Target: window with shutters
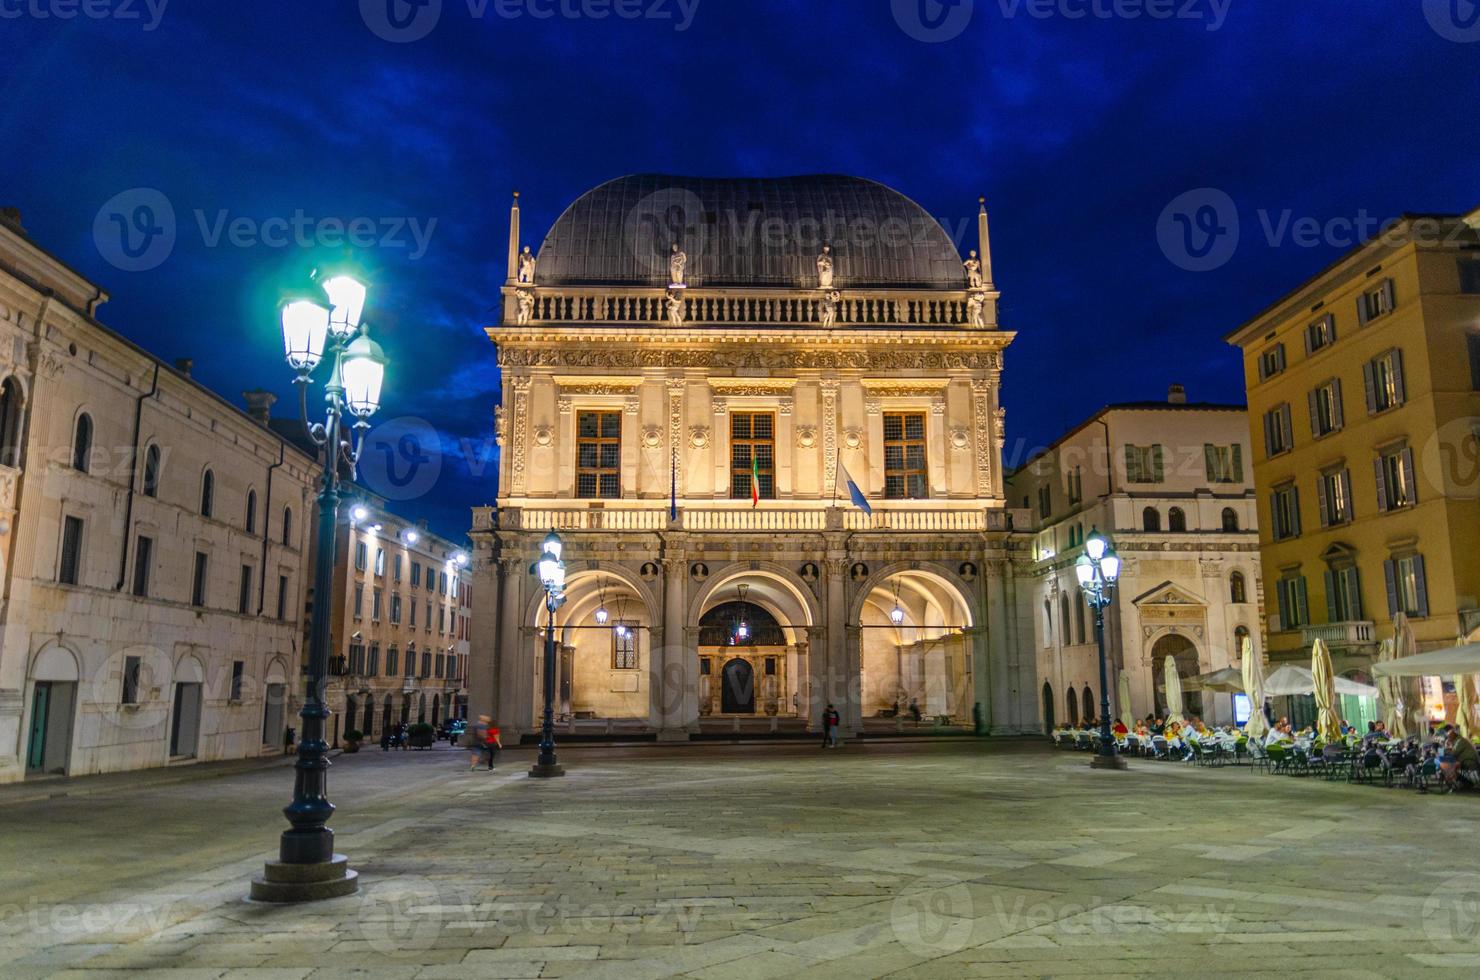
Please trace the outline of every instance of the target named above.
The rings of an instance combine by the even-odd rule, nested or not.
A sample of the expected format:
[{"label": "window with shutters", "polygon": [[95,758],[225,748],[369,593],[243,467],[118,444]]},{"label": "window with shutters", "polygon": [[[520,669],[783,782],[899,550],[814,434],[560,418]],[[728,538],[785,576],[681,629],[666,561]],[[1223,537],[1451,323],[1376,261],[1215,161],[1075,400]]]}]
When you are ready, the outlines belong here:
[{"label": "window with shutters", "polygon": [[1293,448],[1293,437],[1290,405],[1286,402],[1266,412],[1263,418],[1266,454],[1269,458],[1285,453]]},{"label": "window with shutters", "polygon": [[608,499],[621,497],[620,465],[622,412],[618,411],[585,411],[577,413],[577,461],[576,484],[577,497],[585,499]]},{"label": "window with shutters", "polygon": [[378,643],[370,643],[368,653],[368,658],[364,671],[367,676],[377,676],[379,673],[380,661],[380,651]]},{"label": "window with shutters", "polygon": [[243,564],[240,572],[238,613],[244,615],[248,614],[250,609],[253,569],[251,565]]},{"label": "window with shutters", "polygon": [[1285,630],[1293,629],[1309,624],[1307,585],[1304,576],[1296,574],[1287,574],[1276,583],[1276,595],[1278,606],[1278,616],[1280,629]]},{"label": "window with shutters", "polygon": [[385,573],[385,552],[383,548],[376,548],[374,564],[374,574],[378,577],[383,577]]},{"label": "window with shutters", "polygon": [[1272,534],[1275,541],[1280,541],[1297,537],[1300,533],[1299,499],[1298,488],[1291,482],[1275,489],[1271,497]]},{"label": "window with shutters", "polygon": [[1338,565],[1334,564],[1324,574],[1327,599],[1328,621],[1332,623],[1357,622],[1363,620],[1363,606],[1360,593],[1359,571],[1353,562],[1348,559]]},{"label": "window with shutters", "polygon": [[1395,309],[1395,292],[1393,280],[1387,279],[1377,286],[1369,289],[1358,297],[1357,302],[1359,321],[1363,325],[1390,313]]},{"label": "window with shutters", "polygon": [[1281,343],[1272,346],[1261,353],[1258,360],[1259,375],[1261,382],[1284,371],[1286,365],[1285,346]]},{"label": "window with shutters", "polygon": [[1324,470],[1318,477],[1318,507],[1323,528],[1349,523],[1353,518],[1350,472],[1346,467]]},{"label": "window with shutters", "polygon": [[1417,504],[1416,481],[1413,452],[1408,446],[1399,446],[1382,451],[1375,463],[1375,473],[1379,511],[1386,512]]},{"label": "window with shutters", "polygon": [[1052,513],[1052,501],[1051,488],[1047,486],[1043,486],[1038,489],[1038,504],[1040,517],[1046,519],[1050,517]]},{"label": "window with shutters", "polygon": [[923,499],[928,497],[925,436],[925,413],[883,413],[883,426],[885,462],[885,496],[889,499]]},{"label": "window with shutters", "polygon": [[136,538],[135,557],[132,594],[137,597],[148,597],[152,570],[152,554],[153,538],[141,535]]},{"label": "window with shutters", "polygon": [[373,622],[378,622],[381,620],[382,606],[382,591],[379,587],[372,590],[372,605],[371,618]]},{"label": "window with shutters", "polygon": [[415,675],[415,671],[417,660],[417,652],[414,644],[409,644],[406,653],[404,667],[404,676],[411,677]]},{"label": "window with shutters", "polygon": [[1305,336],[1307,354],[1311,354],[1330,346],[1336,340],[1334,315],[1328,314],[1306,327]]},{"label": "window with shutters", "polygon": [[354,596],[353,615],[355,620],[360,620],[363,615],[363,609],[364,589],[363,585],[356,584],[354,590]]},{"label": "window with shutters", "polygon": [[386,667],[385,672],[386,676],[397,676],[399,672],[399,651],[396,645],[391,645],[388,649],[386,655]]},{"label": "window with shutters", "polygon": [[355,561],[355,568],[360,571],[364,571],[367,566],[367,546],[364,541],[356,542]]},{"label": "window with shutters", "polygon": [[421,562],[412,561],[410,568],[410,587],[415,588],[421,587],[422,567]]},{"label": "window with shutters", "polygon": [[1364,380],[1368,413],[1375,414],[1403,404],[1406,398],[1401,351],[1395,349],[1376,358],[1364,365]]},{"label": "window with shutters", "polygon": [[1204,444],[1206,477],[1210,483],[1220,484],[1243,483],[1243,474],[1242,447],[1239,443],[1228,446],[1219,446],[1211,444]]},{"label": "window with shutters", "polygon": [[1429,614],[1425,566],[1423,556],[1416,554],[1411,554],[1385,561],[1385,572],[1390,616],[1402,611],[1407,616],[1424,617]]},{"label": "window with shutters", "polygon": [[82,539],[84,523],[81,518],[68,515],[64,520],[58,576],[60,584],[79,585]]},{"label": "window with shutters", "polygon": [[390,623],[400,625],[402,617],[402,598],[399,592],[394,592],[391,597],[390,614]]},{"label": "window with shutters", "polygon": [[1310,392],[1308,397],[1312,432],[1314,437],[1319,438],[1341,429],[1344,423],[1340,379],[1331,379]]},{"label": "window with shutters", "polygon": [[423,678],[430,678],[431,670],[431,663],[432,653],[429,651],[423,651],[421,657],[421,667],[419,676]]},{"label": "window with shutters", "polygon": [[1125,461],[1128,483],[1162,483],[1164,479],[1164,455],[1162,446],[1157,444],[1148,446],[1126,445],[1125,450]]},{"label": "window with shutters", "polygon": [[767,413],[747,413],[737,412],[731,414],[731,497],[737,499],[749,499],[752,495],[752,473],[754,469],[761,499],[775,499],[774,470],[774,415]]}]

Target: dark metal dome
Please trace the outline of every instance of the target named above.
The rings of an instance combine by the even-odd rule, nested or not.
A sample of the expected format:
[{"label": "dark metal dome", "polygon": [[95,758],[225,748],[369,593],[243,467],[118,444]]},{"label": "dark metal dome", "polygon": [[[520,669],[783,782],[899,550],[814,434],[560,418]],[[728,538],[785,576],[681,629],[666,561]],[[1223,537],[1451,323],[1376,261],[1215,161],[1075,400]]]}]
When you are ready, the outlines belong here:
[{"label": "dark metal dome", "polygon": [[963,289],[966,283],[960,254],[939,222],[913,201],[881,183],[848,176],[824,175],[771,178],[699,178],[646,174],[616,178],[583,194],[557,219],[539,250],[537,280],[542,285],[612,285],[662,288],[669,283],[669,255],[675,242],[687,254],[686,283],[695,286],[818,287],[817,257],[825,243],[833,250],[836,288]]}]

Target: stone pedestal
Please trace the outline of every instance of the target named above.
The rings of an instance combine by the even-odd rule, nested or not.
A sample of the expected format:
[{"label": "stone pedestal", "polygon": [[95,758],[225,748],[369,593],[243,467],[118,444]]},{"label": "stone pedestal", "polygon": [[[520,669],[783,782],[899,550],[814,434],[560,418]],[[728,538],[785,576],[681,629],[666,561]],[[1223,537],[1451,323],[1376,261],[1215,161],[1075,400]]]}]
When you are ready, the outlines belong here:
[{"label": "stone pedestal", "polygon": [[1091,761],[1091,767],[1097,769],[1120,770],[1126,770],[1128,766],[1124,758],[1118,754],[1114,756],[1105,756],[1096,754]]},{"label": "stone pedestal", "polygon": [[656,736],[658,742],[686,742],[690,741],[690,732],[685,728],[678,728],[676,729],[664,729],[659,731]]},{"label": "stone pedestal", "polygon": [[529,775],[534,778],[549,778],[562,777],[566,774],[562,765],[556,764],[546,766],[537,763],[529,770]]},{"label": "stone pedestal", "polygon": [[293,903],[315,901],[355,894],[358,888],[358,872],[349,869],[345,855],[335,854],[329,862],[314,864],[288,864],[277,860],[265,863],[264,873],[251,881],[250,896],[251,900],[275,903]]}]

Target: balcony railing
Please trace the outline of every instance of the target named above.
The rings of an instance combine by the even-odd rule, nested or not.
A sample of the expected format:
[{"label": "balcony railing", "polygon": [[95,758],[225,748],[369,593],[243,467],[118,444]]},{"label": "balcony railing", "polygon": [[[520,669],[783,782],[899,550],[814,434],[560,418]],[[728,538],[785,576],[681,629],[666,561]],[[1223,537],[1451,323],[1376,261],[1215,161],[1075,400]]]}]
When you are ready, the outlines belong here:
[{"label": "balcony railing", "polygon": [[[1013,509],[972,507],[888,507],[875,505],[871,515],[856,508],[749,506],[722,507],[708,506],[681,506],[675,528],[693,532],[819,532],[827,530],[909,532],[968,532],[1007,531],[1027,526],[1027,513]],[[670,528],[668,505],[638,508],[590,507],[506,508],[498,514],[500,527],[507,530],[618,531],[655,531]],[[490,508],[475,515],[475,527],[492,527],[494,513]]]},{"label": "balcony railing", "polygon": [[1376,635],[1374,623],[1363,621],[1343,622],[1302,627],[1303,643],[1308,646],[1318,639],[1323,640],[1329,647],[1336,648],[1358,647],[1374,644]]},{"label": "balcony railing", "polygon": [[[659,289],[613,291],[600,287],[539,287],[529,288],[506,287],[507,325],[592,324],[668,324],[667,290]],[[764,324],[782,326],[819,326],[824,320],[824,294],[817,290],[744,290],[689,287],[682,294],[684,324],[711,326]],[[855,295],[841,289],[834,320],[834,326],[970,326],[970,293],[964,290],[931,292],[922,291],[890,293],[870,290],[867,295]],[[521,307],[515,294],[526,291],[534,302],[523,324],[513,313]],[[996,327],[990,302],[984,311],[985,327]]]}]

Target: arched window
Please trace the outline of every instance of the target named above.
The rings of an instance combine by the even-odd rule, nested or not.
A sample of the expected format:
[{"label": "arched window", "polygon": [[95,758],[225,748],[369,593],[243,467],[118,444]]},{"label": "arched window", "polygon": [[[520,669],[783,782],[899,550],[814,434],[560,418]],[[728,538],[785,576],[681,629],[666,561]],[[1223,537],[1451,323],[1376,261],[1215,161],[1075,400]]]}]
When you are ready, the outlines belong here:
[{"label": "arched window", "polygon": [[214,496],[214,478],[212,470],[206,469],[202,475],[200,502],[200,515],[206,517],[213,516]]},{"label": "arched window", "polygon": [[1044,644],[1045,648],[1053,646],[1053,628],[1052,605],[1050,599],[1045,598],[1043,603],[1044,619]]},{"label": "arched window", "polygon": [[291,507],[285,507],[283,512],[282,531],[282,544],[286,547],[291,547],[292,543],[293,523],[293,513]]},{"label": "arched window", "polygon": [[1051,733],[1055,726],[1053,693],[1051,683],[1045,682],[1042,689],[1043,723],[1045,733]]},{"label": "arched window", "polygon": [[1247,603],[1246,582],[1245,577],[1242,572],[1234,571],[1230,578],[1230,602],[1237,604]]},{"label": "arched window", "polygon": [[1086,612],[1085,599],[1081,590],[1080,598],[1075,604],[1075,613],[1077,642],[1081,644],[1086,643]]},{"label": "arched window", "polygon": [[255,528],[257,501],[255,490],[249,490],[246,498],[245,521],[245,529],[247,533],[251,534],[255,533]]},{"label": "arched window", "polygon": [[1095,712],[1093,695],[1090,687],[1087,685],[1081,690],[1082,710],[1083,717],[1087,720],[1095,717]]},{"label": "arched window", "polygon": [[1223,508],[1221,520],[1223,532],[1228,533],[1238,532],[1240,530],[1238,513],[1232,508]]},{"label": "arched window", "polygon": [[1078,726],[1079,720],[1078,699],[1072,687],[1066,693],[1066,702],[1068,722],[1071,726]]},{"label": "arched window", "polygon": [[143,479],[142,491],[146,496],[154,498],[158,496],[161,462],[161,454],[157,445],[150,445],[146,451]]},{"label": "arched window", "polygon": [[6,379],[0,386],[0,464],[13,467],[19,467],[21,454],[20,439],[20,420],[22,409],[22,396],[18,382],[12,377]]},{"label": "arched window", "polygon": [[1061,593],[1060,598],[1060,618],[1063,641],[1066,646],[1072,642],[1071,633],[1070,606],[1070,600],[1067,593]]},{"label": "arched window", "polygon": [[1169,532],[1186,532],[1186,520],[1184,511],[1178,507],[1172,507],[1169,512],[1168,519]]},{"label": "arched window", "polygon": [[72,469],[82,473],[90,473],[90,463],[93,439],[93,423],[90,416],[84,412],[78,416],[75,428],[72,458]]},{"label": "arched window", "polygon": [[1143,530],[1149,532],[1159,532],[1161,529],[1161,522],[1160,513],[1153,507],[1148,507],[1143,510]]}]

